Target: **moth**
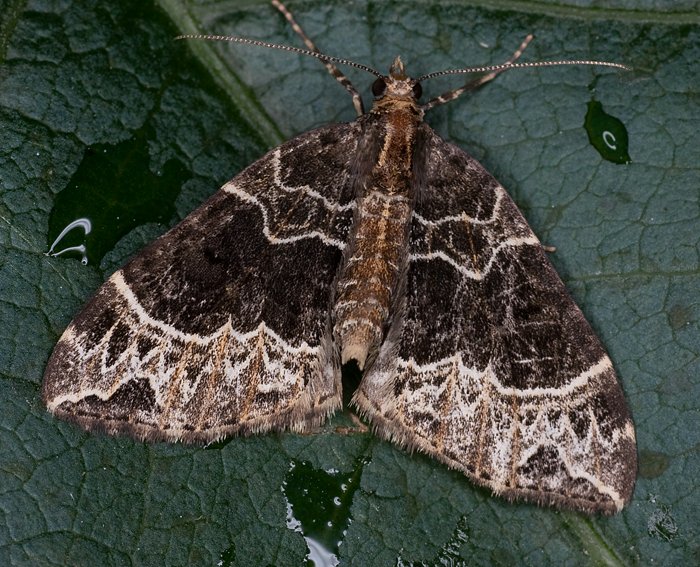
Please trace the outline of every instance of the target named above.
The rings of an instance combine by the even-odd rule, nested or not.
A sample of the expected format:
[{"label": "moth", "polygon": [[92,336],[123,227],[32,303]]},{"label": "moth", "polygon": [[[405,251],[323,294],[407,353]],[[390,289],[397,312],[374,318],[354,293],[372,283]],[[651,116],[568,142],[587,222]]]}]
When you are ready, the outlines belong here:
[{"label": "moth", "polygon": [[[617,513],[631,499],[636,471],[635,430],[610,359],[548,260],[539,241],[505,190],[474,158],[441,138],[422,120],[426,111],[517,67],[578,63],[621,66],[603,61],[516,63],[528,40],[503,65],[446,71],[411,79],[398,56],[386,76],[364,65],[322,54],[306,36],[283,4],[273,2],[304,40],[309,50],[232,37],[198,36],[283,49],[317,57],[352,95],[359,116],[354,122],[323,126],[282,144],[238,174],[205,203],[111,276],[65,330],[48,362],[41,395],[49,411],[89,429],[154,441],[210,442],[229,435],[314,429],[342,405],[341,366],[353,360],[364,374],[351,402],[381,437],[429,455],[509,500],[517,499],[587,512]],[[421,104],[421,81],[446,73],[483,73],[464,86]],[[373,108],[365,113],[360,95],[337,67],[337,63],[355,66],[375,75]]]}]

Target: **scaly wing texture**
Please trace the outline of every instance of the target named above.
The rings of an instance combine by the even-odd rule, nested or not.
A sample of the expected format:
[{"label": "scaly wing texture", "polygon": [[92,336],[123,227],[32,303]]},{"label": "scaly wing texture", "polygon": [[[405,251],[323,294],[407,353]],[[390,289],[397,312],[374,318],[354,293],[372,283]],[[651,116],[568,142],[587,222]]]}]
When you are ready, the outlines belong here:
[{"label": "scaly wing texture", "polygon": [[[211,441],[229,434],[285,429],[302,430],[321,421],[342,403],[340,371],[331,341],[330,315],[334,280],[353,218],[351,162],[358,136],[358,124],[329,126],[303,135],[273,150],[222,187],[214,196],[111,277],[64,332],[51,357],[43,381],[43,398],[49,410],[86,428],[133,435],[139,438],[196,441]],[[317,180],[332,181],[323,186]]]},{"label": "scaly wing texture", "polygon": [[418,197],[411,228],[410,251],[404,295],[377,360],[362,381],[353,401],[384,437],[429,454],[509,499],[521,499],[586,511],[617,512],[631,498],[636,472],[635,431],[610,359],[546,257],[540,243],[500,184],[475,160],[425,127],[417,153]]}]

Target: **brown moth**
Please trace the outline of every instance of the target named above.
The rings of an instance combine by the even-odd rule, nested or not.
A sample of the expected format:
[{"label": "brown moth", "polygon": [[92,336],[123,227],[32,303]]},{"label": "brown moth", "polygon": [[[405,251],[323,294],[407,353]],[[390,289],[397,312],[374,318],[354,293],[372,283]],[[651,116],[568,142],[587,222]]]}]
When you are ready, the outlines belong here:
[{"label": "brown moth", "polygon": [[[50,412],[88,428],[150,440],[208,442],[230,435],[313,428],[342,405],[341,366],[352,359],[365,371],[352,403],[382,437],[426,453],[507,498],[602,513],[617,513],[631,498],[636,472],[635,431],[610,359],[552,267],[540,243],[503,187],[470,155],[439,137],[423,120],[425,112],[516,67],[573,64],[624,66],[595,61],[515,63],[528,41],[503,65],[438,72],[414,80],[397,57],[386,76],[362,65],[321,54],[279,2],[273,2],[310,47],[304,50],[236,37],[195,36],[284,49],[317,57],[352,95],[359,117],[352,123],[327,125],[299,136],[272,150],[223,186],[214,196],[109,278],[64,332],[50,359],[43,384],[43,399]],[[438,75],[470,72],[486,73],[462,87],[421,104],[421,81]],[[373,108],[365,114],[360,96],[334,63],[353,65],[375,75]]]}]

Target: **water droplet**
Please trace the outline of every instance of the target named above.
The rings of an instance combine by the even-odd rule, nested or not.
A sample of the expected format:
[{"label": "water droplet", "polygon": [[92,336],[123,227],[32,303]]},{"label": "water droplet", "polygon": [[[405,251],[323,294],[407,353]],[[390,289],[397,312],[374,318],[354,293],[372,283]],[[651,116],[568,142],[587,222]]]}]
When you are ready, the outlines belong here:
[{"label": "water droplet", "polygon": [[[76,217],[89,218],[92,222],[94,229],[84,240],[90,264],[99,265],[106,254],[110,252],[120,240],[134,229],[148,223],[168,224],[172,222],[175,211],[175,201],[183,184],[191,175],[180,162],[174,159],[167,161],[162,169],[165,175],[159,177],[154,175],[149,168],[150,158],[148,141],[143,134],[116,145],[103,146],[99,145],[86,149],[82,160],[65,188],[56,195],[49,219],[47,246],[53,241],[62,229]],[[65,237],[64,246],[81,244],[71,233]]]},{"label": "water droplet", "polygon": [[312,563],[318,567],[339,565],[338,550],[344,533],[350,523],[350,507],[355,490],[359,487],[359,482],[362,469],[365,463],[364,459],[358,459],[355,470],[346,474],[335,468],[316,469],[307,461],[297,461],[289,470],[282,488],[287,504],[287,527],[302,534],[307,544],[307,563]]},{"label": "water droplet", "polygon": [[68,224],[59,234],[50,247],[46,255],[55,257],[70,252],[79,252],[81,255],[81,262],[84,266],[88,264],[87,250],[84,241],[82,244],[74,246],[69,246],[56,252],[55,249],[58,244],[68,233],[77,228],[82,228],[85,236],[91,232],[92,228],[92,222],[87,218],[79,218]]},{"label": "water droplet", "polygon": [[670,506],[660,505],[657,509],[653,511],[648,520],[647,525],[647,532],[651,537],[655,537],[662,540],[669,541],[673,540],[678,534],[678,527],[676,521],[671,512]]},{"label": "water droplet", "polygon": [[628,135],[624,124],[619,119],[604,112],[601,102],[593,100],[588,103],[588,108],[584,123],[590,142],[603,158],[614,163],[622,164],[629,163],[631,159],[628,152]]},{"label": "water droplet", "polygon": [[612,132],[605,130],[607,131],[603,131],[602,136],[604,142],[609,148],[613,150],[617,150],[616,139]]}]

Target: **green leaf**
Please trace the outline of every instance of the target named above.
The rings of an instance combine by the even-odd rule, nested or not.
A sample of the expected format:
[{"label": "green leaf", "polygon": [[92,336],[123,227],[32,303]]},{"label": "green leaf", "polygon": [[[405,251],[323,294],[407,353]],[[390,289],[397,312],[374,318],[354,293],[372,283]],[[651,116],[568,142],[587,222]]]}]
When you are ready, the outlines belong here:
[{"label": "green leaf", "polygon": [[[315,59],[241,45],[172,41],[180,33],[227,33],[299,46],[300,42],[283,18],[267,2],[91,1],[7,0],[0,14],[0,396],[0,565],[300,565],[317,541],[346,565],[684,565],[698,563],[699,397],[700,182],[699,22],[697,2],[631,4],[618,0],[605,10],[596,2],[496,2],[467,6],[457,2],[290,2],[297,19],[324,51],[384,70],[399,53],[412,74],[505,60],[530,31],[537,35],[523,59],[604,59],[632,65],[631,74],[586,67],[511,71],[474,94],[433,110],[426,119],[446,138],[472,153],[509,189],[542,241],[557,248],[551,259],[612,355],[637,424],[641,468],[633,502],[617,517],[593,518],[503,501],[422,455],[411,455],[366,433],[337,434],[335,426],[351,423],[342,414],[317,434],[235,438],[205,448],[163,444],[153,445],[89,434],[47,415],[38,395],[44,366],[61,332],[106,276],[149,241],[191,211],[225,181],[281,140],[329,121],[354,119],[351,100]],[[631,164],[617,165],[601,158],[583,128],[588,102],[596,100],[628,130]],[[79,232],[58,246],[87,246],[88,265],[78,255],[45,256],[62,225],[88,214],[97,219],[88,238]],[[460,83],[456,77],[427,81],[423,90],[434,96]],[[352,69],[347,74],[364,94],[373,78]]]}]

